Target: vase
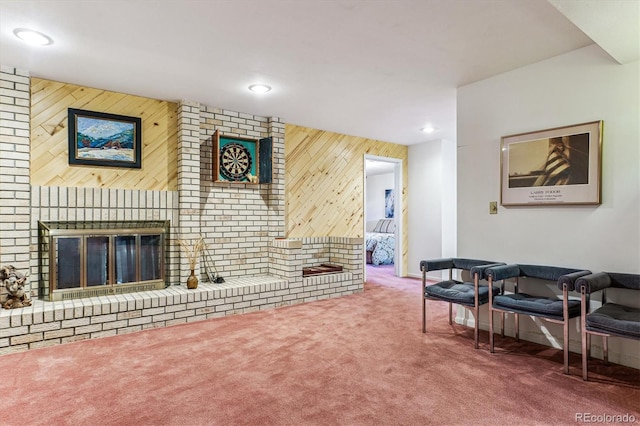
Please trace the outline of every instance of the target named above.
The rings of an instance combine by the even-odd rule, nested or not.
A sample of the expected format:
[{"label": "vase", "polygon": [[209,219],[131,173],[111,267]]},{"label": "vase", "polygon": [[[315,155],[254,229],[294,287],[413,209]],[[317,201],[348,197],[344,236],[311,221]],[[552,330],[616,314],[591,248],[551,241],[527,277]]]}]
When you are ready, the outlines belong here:
[{"label": "vase", "polygon": [[198,279],[194,273],[194,269],[192,269],[190,274],[187,280],[187,288],[190,289],[196,289],[198,285]]}]

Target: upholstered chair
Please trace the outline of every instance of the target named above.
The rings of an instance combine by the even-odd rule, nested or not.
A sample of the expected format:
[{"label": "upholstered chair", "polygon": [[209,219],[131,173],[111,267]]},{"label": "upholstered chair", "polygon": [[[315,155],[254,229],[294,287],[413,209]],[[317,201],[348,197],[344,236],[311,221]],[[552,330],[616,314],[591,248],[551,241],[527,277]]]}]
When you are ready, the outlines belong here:
[{"label": "upholstered chair", "polygon": [[[501,280],[514,280],[514,292],[496,295],[489,293],[489,319],[490,351],[494,353],[494,312],[514,314],[515,326],[515,338],[519,340],[519,315],[523,314],[563,325],[564,374],[569,374],[569,319],[580,316],[580,301],[575,299],[569,299],[569,292],[574,290],[576,279],[590,273],[590,271],[570,268],[548,266],[512,264],[487,268],[485,272],[490,286]],[[550,283],[556,285],[562,292],[561,297],[553,296],[543,296],[545,290],[539,286],[544,286]],[[528,289],[532,294],[519,292],[518,286],[520,279],[526,277],[535,279],[528,283]]]},{"label": "upholstered chair", "polygon": [[[503,264],[491,261],[457,258],[448,258],[446,259],[424,260],[420,263],[422,274],[422,332],[426,333],[427,300],[438,301],[449,303],[449,324],[452,324],[452,305],[457,304],[471,311],[474,316],[474,340],[475,348],[478,349],[479,327],[479,307],[489,302],[489,294],[499,292],[498,288],[479,284],[485,277],[484,272],[486,268]],[[449,279],[432,284],[427,283],[426,272],[449,269]],[[468,271],[471,275],[472,283],[453,279],[453,270]]]},{"label": "upholstered chair", "polygon": [[[588,358],[590,357],[591,335],[601,336],[603,340],[603,358],[606,364],[608,361],[608,337],[613,336],[629,339],[640,340],[640,309],[637,305],[640,296],[635,296],[636,306],[620,303],[612,303],[607,300],[607,289],[617,288],[622,289],[640,290],[640,275],[636,274],[599,272],[581,277],[575,283],[576,289],[581,295],[581,323],[582,345],[582,361],[583,379],[588,381]],[[601,290],[601,306],[590,313],[590,298],[592,294]]]}]

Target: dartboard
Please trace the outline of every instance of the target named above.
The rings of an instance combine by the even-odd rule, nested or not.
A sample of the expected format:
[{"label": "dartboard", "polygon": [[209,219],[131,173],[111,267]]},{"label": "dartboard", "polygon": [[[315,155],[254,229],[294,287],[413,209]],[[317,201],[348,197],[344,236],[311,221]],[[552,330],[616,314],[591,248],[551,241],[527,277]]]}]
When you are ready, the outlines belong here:
[{"label": "dartboard", "polygon": [[230,143],[223,146],[220,153],[220,174],[230,181],[239,181],[247,179],[247,174],[251,171],[252,162],[251,155],[248,149],[244,146],[238,143]]}]

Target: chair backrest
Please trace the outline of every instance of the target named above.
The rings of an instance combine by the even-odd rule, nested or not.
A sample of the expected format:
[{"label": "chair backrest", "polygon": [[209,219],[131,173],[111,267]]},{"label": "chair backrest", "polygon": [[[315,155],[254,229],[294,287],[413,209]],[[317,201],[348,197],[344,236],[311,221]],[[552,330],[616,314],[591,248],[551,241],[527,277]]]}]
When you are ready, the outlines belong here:
[{"label": "chair backrest", "polygon": [[640,274],[617,273],[611,272],[607,272],[610,278],[611,282],[611,287],[626,288],[631,289],[640,290]]},{"label": "chair backrest", "polygon": [[474,267],[485,265],[495,264],[497,262],[473,259],[455,258],[442,258],[440,259],[422,260],[420,263],[420,269],[426,271],[430,271],[448,269],[458,269],[470,271]]},{"label": "chair backrest", "polygon": [[584,271],[581,269],[568,268],[562,267],[518,264],[520,271],[520,276],[542,279],[557,282],[561,276],[577,272]]},{"label": "chair backrest", "polygon": [[470,271],[473,267],[491,264],[495,264],[498,262],[493,261],[479,260],[475,259],[457,258],[453,258],[453,266],[458,269],[461,269]]}]

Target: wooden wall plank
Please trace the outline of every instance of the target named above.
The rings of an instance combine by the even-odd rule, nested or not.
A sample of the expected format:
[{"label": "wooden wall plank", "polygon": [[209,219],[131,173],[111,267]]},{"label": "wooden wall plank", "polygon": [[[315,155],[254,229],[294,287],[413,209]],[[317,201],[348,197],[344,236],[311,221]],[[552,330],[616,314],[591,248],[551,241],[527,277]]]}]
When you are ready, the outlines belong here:
[{"label": "wooden wall plank", "polygon": [[285,128],[285,201],[286,235],[290,237],[336,236],[355,237],[363,237],[364,223],[364,154],[401,159],[403,163],[403,200],[402,211],[404,228],[402,245],[404,264],[400,266],[402,275],[406,275],[406,264],[408,244],[407,221],[407,176],[408,169],[407,146],[287,124]]},{"label": "wooden wall plank", "polygon": [[[48,186],[91,187],[173,191],[177,189],[177,147],[178,141],[177,104],[163,101],[36,78],[31,78],[31,185]],[[142,118],[142,169],[114,168],[83,166],[68,166],[68,131],[67,108],[75,108],[138,117]]]}]

